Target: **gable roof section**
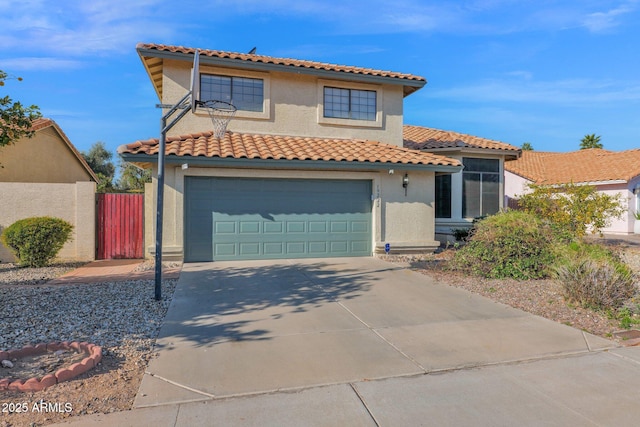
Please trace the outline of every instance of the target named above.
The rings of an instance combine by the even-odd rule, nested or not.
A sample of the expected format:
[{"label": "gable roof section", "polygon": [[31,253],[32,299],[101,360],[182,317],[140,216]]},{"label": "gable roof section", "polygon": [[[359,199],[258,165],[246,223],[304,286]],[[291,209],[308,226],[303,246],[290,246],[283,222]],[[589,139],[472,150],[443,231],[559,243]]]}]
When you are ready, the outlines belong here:
[{"label": "gable roof section", "polygon": [[524,151],[519,159],[505,162],[505,170],[525,178],[534,183],[553,185],[557,184],[582,183],[627,182],[640,175],[640,149],[629,150],[618,152],[614,152],[602,149],[586,149],[566,153],[550,152]]},{"label": "gable roof section", "polygon": [[43,130],[50,127],[54,129],[58,134],[72,153],[95,182],[98,182],[98,178],[94,172],[85,160],[81,154],[72,143],[56,122],[51,119],[47,118],[40,118],[33,121],[31,129],[36,132]]},{"label": "gable roof section", "polygon": [[521,150],[519,148],[506,143],[451,131],[448,131],[425,127],[409,125],[404,125],[403,130],[404,147],[412,149],[421,150],[460,149],[467,148],[489,150],[505,152],[514,156],[518,156]]},{"label": "gable roof section", "polygon": [[[233,68],[288,72],[300,74],[310,74],[322,77],[355,81],[399,84],[403,86],[404,96],[411,94],[426,84],[426,78],[409,74],[351,66],[285,58],[280,58],[262,55],[237,53],[224,51],[199,49],[201,65],[214,65]],[[141,59],[152,81],[157,94],[162,99],[162,89],[163,58],[193,62],[193,56],[196,49],[188,47],[146,43],[139,43],[136,48]]]},{"label": "gable roof section", "polygon": [[[199,162],[219,165],[223,163],[228,166],[242,162],[244,166],[257,166],[259,161],[268,161],[270,166],[275,166],[274,161],[283,162],[277,166],[290,167],[294,162],[297,166],[320,167],[328,168],[337,166],[354,167],[368,167],[376,169],[401,166],[413,169],[427,169],[456,172],[461,169],[460,161],[435,154],[422,152],[373,141],[268,135],[226,132],[223,138],[214,138],[212,131],[167,138],[165,153],[168,163],[172,158],[181,162]],[[125,160],[140,164],[156,162],[159,146],[159,139],[151,139],[120,146],[117,151]]]}]

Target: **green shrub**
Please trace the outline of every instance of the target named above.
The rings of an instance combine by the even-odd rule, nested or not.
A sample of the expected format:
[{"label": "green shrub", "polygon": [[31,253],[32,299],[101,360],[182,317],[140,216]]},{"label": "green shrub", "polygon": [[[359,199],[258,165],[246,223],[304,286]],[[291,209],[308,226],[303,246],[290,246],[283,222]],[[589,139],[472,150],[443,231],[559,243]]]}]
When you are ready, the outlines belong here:
[{"label": "green shrub", "polygon": [[12,250],[18,259],[21,265],[31,267],[40,267],[48,265],[55,257],[64,244],[69,240],[73,229],[72,225],[62,219],[49,217],[35,217],[24,219],[17,221],[5,229],[0,237],[3,243]]},{"label": "green shrub", "polygon": [[555,271],[556,277],[562,284],[566,299],[587,308],[602,309],[619,309],[625,301],[634,296],[636,292],[634,276],[630,268],[613,252],[602,245],[579,242],[574,242],[564,247],[563,255]]},{"label": "green shrub", "polygon": [[511,210],[491,216],[477,223],[473,234],[464,247],[456,253],[451,263],[453,268],[470,271],[475,274],[490,278],[513,278],[523,280],[547,277],[550,273],[550,267],[554,260],[555,240],[551,227],[533,215],[520,211]]},{"label": "green shrub", "polygon": [[598,192],[595,186],[571,184],[555,186],[528,185],[532,191],[520,196],[518,203],[521,209],[537,216],[552,223],[558,232],[562,233],[570,239],[576,237],[584,237],[589,230],[594,234],[601,233],[603,228],[609,226],[613,218],[621,218],[625,211],[622,205],[622,194],[611,195]]}]

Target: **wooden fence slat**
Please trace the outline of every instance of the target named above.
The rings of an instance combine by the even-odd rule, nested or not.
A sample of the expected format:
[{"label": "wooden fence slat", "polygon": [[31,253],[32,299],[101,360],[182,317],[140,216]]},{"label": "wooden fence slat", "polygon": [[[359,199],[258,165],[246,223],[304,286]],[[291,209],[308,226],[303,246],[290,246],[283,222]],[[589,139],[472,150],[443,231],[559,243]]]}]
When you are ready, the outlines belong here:
[{"label": "wooden fence slat", "polygon": [[138,259],[143,257],[143,234],[144,227],[143,218],[144,194],[129,194],[107,193],[97,195],[97,228],[97,238],[96,259],[115,259],[119,258]]}]

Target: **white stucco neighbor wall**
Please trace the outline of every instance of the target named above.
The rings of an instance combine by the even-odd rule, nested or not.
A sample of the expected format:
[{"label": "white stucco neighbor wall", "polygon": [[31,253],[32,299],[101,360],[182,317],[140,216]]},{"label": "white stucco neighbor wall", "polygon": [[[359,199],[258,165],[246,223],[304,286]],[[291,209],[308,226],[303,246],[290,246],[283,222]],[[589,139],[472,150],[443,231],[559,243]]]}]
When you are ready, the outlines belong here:
[{"label": "white stucco neighbor wall", "polygon": [[505,178],[505,196],[511,198],[515,198],[530,191],[527,186],[531,181],[505,170],[504,174]]},{"label": "white stucco neighbor wall", "polygon": [[619,194],[619,199],[625,211],[622,217],[618,219],[613,218],[609,227],[603,229],[602,232],[608,234],[628,234],[633,233],[634,217],[633,217],[635,197],[632,191],[628,189],[628,184],[614,184],[612,185],[602,185],[596,186],[597,190],[602,193],[614,197]]},{"label": "white stucco neighbor wall", "polygon": [[[184,176],[204,176],[250,178],[330,179],[347,180],[370,180],[372,184],[372,219],[373,223],[372,242],[373,252],[383,253],[385,243],[390,243],[393,253],[412,252],[433,252],[440,244],[434,239],[433,206],[434,173],[428,172],[406,171],[395,169],[393,176],[386,171],[366,171],[360,172],[338,171],[315,171],[244,169],[190,167],[184,171],[180,166],[171,165],[166,167],[163,217],[163,259],[181,260],[184,256]],[[156,199],[157,170],[154,168],[153,182],[145,186],[145,237],[146,257],[152,257],[155,251]],[[406,197],[402,182],[405,171],[409,177],[409,184]]]},{"label": "white stucco neighbor wall", "polygon": [[[20,219],[38,216],[48,216],[60,218],[74,225],[72,240],[66,243],[59,253],[58,258],[62,260],[72,260],[87,261],[95,259],[95,196],[96,186],[94,182],[85,181],[72,184],[58,183],[0,183],[0,231]],[[0,262],[13,262],[15,258],[9,249],[0,244]]]}]

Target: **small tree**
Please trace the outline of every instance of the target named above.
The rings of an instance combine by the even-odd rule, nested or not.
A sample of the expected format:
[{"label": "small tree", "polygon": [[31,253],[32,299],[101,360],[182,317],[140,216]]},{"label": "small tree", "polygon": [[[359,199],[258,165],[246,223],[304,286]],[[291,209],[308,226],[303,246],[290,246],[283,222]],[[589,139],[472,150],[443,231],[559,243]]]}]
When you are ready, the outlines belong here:
[{"label": "small tree", "polygon": [[130,163],[125,162],[121,160],[119,164],[120,174],[117,185],[118,189],[122,191],[133,192],[144,192],[144,184],[151,182],[151,169],[142,169]]},{"label": "small tree", "polygon": [[112,192],[114,189],[113,181],[115,173],[115,166],[111,160],[112,158],[112,153],[107,150],[103,142],[98,141],[92,145],[88,152],[82,152],[82,155],[87,163],[96,174],[98,178],[97,190],[99,193]]},{"label": "small tree", "polygon": [[522,150],[525,151],[533,151],[534,149],[531,143],[529,142],[524,142],[521,147]]},{"label": "small tree", "polygon": [[621,202],[621,195],[617,194],[614,196],[598,192],[594,186],[584,185],[576,185],[572,183],[555,186],[545,186],[530,184],[531,192],[521,196],[519,200],[519,206],[525,211],[533,214],[542,219],[549,220],[556,226],[558,230],[569,234],[570,237],[584,237],[589,229],[593,233],[601,233],[602,229],[608,226],[612,218],[620,218],[624,212]]},{"label": "small tree", "polygon": [[[19,102],[15,102],[8,96],[0,98],[0,147],[13,143],[22,137],[32,137],[34,133],[32,129],[32,122],[41,117],[38,106],[33,105],[26,107]],[[10,78],[5,71],[0,70],[0,86],[5,86],[5,80]],[[23,78],[17,77],[18,82]]]},{"label": "small tree", "polygon": [[581,140],[580,149],[586,149],[595,148],[602,149],[603,145],[600,141],[601,137],[594,134],[588,134]]}]

